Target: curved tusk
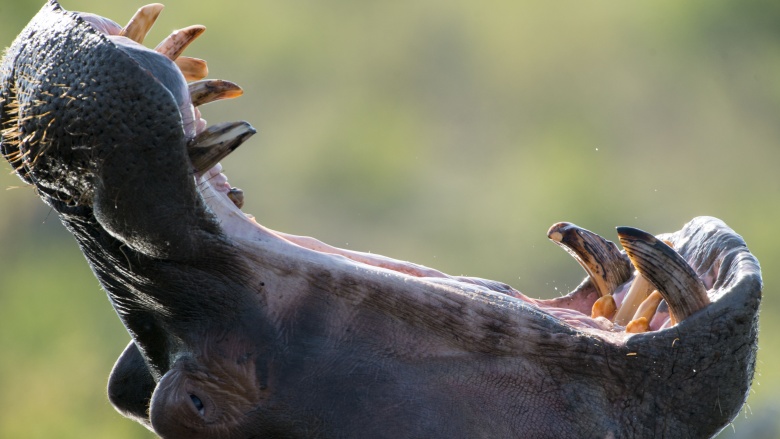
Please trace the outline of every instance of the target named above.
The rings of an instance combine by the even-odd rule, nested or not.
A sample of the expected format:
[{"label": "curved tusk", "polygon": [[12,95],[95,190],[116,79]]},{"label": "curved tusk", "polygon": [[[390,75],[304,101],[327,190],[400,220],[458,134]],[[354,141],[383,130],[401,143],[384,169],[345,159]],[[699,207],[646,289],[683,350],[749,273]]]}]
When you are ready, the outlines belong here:
[{"label": "curved tusk", "polygon": [[632,273],[629,259],[621,252],[615,244],[592,232],[570,223],[562,222],[553,225],[547,232],[547,237],[570,253],[585,270],[589,276],[600,296],[610,295],[621,284],[627,281]]},{"label": "curved tusk", "polygon": [[218,100],[235,98],[243,95],[243,90],[236,84],[232,82],[223,80],[202,80],[189,84],[188,88],[192,104],[196,106],[204,105]]},{"label": "curved tusk", "polygon": [[679,322],[706,306],[710,303],[705,286],[695,272],[681,256],[667,244],[648,233],[641,230],[629,227],[618,227],[617,230],[620,241],[637,270],[656,288],[666,301],[674,319]]},{"label": "curved tusk", "polygon": [[140,44],[142,44],[149,31],[153,26],[159,15],[165,6],[158,3],[154,3],[140,7],[124,28],[120,31],[119,35],[129,38]]},{"label": "curved tusk", "polygon": [[196,81],[204,79],[208,74],[208,69],[206,61],[196,58],[181,56],[174,61],[177,66],[182,73],[186,81]]},{"label": "curved tusk", "polygon": [[211,168],[241,145],[245,141],[257,132],[249,123],[243,121],[222,123],[211,126],[193,138],[188,145],[188,151],[191,162],[197,174],[199,174]]},{"label": "curved tusk", "polygon": [[154,50],[174,61],[179,57],[188,46],[192,42],[207,29],[201,25],[194,25],[175,31],[160,43]]}]

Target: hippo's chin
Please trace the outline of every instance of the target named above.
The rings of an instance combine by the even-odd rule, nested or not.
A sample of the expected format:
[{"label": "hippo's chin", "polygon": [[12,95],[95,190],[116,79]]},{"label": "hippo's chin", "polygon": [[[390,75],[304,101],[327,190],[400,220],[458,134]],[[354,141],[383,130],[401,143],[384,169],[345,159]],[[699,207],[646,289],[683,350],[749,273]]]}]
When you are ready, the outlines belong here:
[{"label": "hippo's chin", "polygon": [[715,434],[735,417],[747,397],[755,367],[761,282],[760,268],[741,238],[717,218],[696,217],[678,232],[656,236],[630,227],[617,228],[624,253],[615,244],[570,223],[551,226],[547,236],[574,256],[589,276],[566,297],[537,301],[500,282],[450,275],[426,267],[373,254],[337,249],[313,239],[269,230],[241,211],[243,192],[229,185],[218,163],[256,132],[246,121],[207,126],[196,107],[242,94],[239,87],[227,81],[205,80],[206,62],[180,54],[204,29],[195,25],[175,32],[153,51],[140,46],[161,5],[144,6],[126,27],[94,15],[69,13],[50,0],[7,51],[0,69],[1,152],[24,181],[33,185],[73,234],[133,339],[112,372],[108,394],[117,409],[166,437],[451,437],[701,437]]}]

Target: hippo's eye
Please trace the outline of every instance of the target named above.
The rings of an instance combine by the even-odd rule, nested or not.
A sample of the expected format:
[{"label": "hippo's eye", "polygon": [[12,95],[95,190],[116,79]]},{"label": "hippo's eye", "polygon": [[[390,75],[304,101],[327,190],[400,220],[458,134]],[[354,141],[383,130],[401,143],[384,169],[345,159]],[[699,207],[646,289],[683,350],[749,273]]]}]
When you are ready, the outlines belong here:
[{"label": "hippo's eye", "polygon": [[190,398],[194,406],[197,410],[200,415],[203,416],[205,415],[205,408],[203,403],[200,398],[194,395],[190,394]]}]

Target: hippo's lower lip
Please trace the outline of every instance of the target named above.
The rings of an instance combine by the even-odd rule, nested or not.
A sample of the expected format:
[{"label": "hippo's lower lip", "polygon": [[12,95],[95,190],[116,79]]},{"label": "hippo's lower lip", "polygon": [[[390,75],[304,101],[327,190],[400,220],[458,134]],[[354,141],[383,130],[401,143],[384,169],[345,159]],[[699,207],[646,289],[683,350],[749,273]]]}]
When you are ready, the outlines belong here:
[{"label": "hippo's lower lip", "polygon": [[[547,235],[574,255],[590,277],[566,297],[537,301],[500,282],[450,275],[426,267],[373,254],[335,248],[313,239],[269,230],[239,209],[243,194],[230,186],[218,162],[255,132],[245,121],[206,127],[196,106],[241,93],[230,82],[185,83],[203,78],[206,63],[180,54],[202,27],[171,36],[156,53],[140,45],[160,6],[143,7],[127,27],[92,15],[68,13],[50,0],[8,50],[0,68],[0,149],[22,179],[34,186],[73,234],[133,339],[112,371],[108,396],[117,409],[167,438],[306,437],[700,437],[715,434],[732,420],[746,399],[755,366],[758,306],[762,289],[759,265],[740,237],[718,219],[696,218],[677,232],[656,237],[632,228],[617,230],[627,256],[613,244],[571,224],[557,223]],[[652,331],[640,335],[624,331],[645,325]],[[656,305],[655,288],[669,305]],[[139,111],[107,111],[131,106]]]}]

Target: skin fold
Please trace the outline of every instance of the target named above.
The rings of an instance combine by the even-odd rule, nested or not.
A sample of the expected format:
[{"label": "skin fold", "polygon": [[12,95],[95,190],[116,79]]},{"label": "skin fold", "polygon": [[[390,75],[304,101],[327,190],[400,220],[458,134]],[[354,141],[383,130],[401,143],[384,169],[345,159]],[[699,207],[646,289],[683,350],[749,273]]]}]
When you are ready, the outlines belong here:
[{"label": "skin fold", "polygon": [[[715,218],[697,217],[675,233],[662,235],[703,282],[709,303],[670,328],[630,335],[611,324],[590,317],[590,307],[600,294],[589,278],[566,297],[545,301],[530,299],[505,284],[480,279],[455,277],[402,261],[338,249],[264,228],[243,214],[227,196],[229,187],[217,168],[195,169],[191,160],[192,145],[216,145],[190,101],[186,79],[173,61],[118,34],[122,27],[104,19],[65,11],[53,0],[46,4],[8,49],[0,67],[0,149],[21,180],[33,186],[72,234],[133,340],[116,363],[109,380],[108,397],[117,410],[165,438],[346,437],[490,437],[580,438],[585,437],[707,437],[715,435],[735,417],[747,398],[755,367],[762,282],[759,265],[739,235]],[[219,136],[247,135],[248,123]],[[631,278],[617,289],[628,290]]]}]

